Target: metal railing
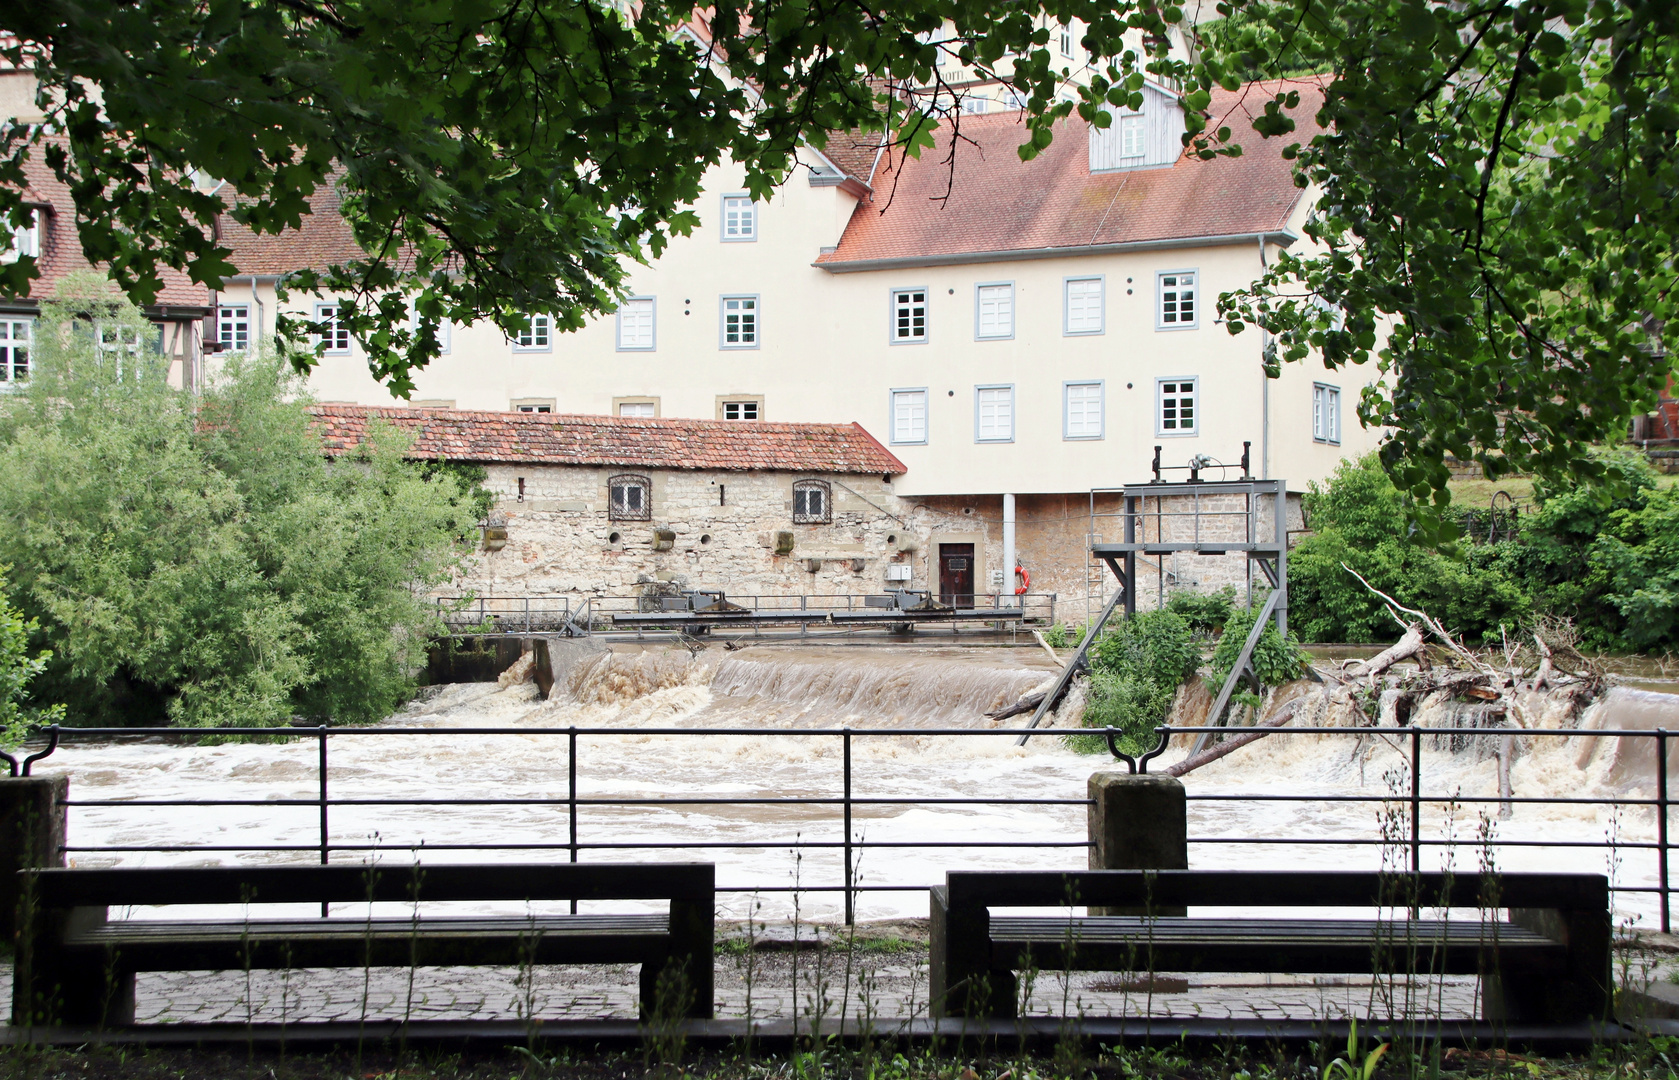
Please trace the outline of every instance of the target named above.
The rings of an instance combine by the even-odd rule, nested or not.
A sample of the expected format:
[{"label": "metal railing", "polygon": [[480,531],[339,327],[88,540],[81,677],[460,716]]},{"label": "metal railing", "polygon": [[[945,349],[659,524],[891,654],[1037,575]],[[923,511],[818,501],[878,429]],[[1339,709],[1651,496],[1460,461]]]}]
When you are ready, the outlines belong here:
[{"label": "metal railing", "polygon": [[[290,807],[317,811],[311,838],[293,844],[213,843],[192,837],[168,844],[65,844],[66,854],[117,856],[143,853],[317,855],[320,860],[394,850],[391,845],[335,838],[332,827],[334,809],[432,807],[446,812],[464,807],[509,806],[566,810],[566,839],[535,842],[504,837],[482,842],[419,841],[425,851],[550,852],[575,862],[586,852],[783,849],[840,852],[842,880],[824,883],[727,882],[719,892],[842,894],[845,920],[851,922],[860,892],[921,892],[936,882],[939,865],[926,866],[930,879],[862,885],[856,877],[857,861],[867,849],[953,850],[1088,849],[1092,841],[1083,833],[1024,837],[869,839],[854,832],[854,812],[871,807],[1088,807],[1082,787],[1065,797],[927,797],[858,790],[852,752],[858,740],[894,738],[935,739],[1012,738],[1026,729],[565,727],[381,728],[317,728],[139,729],[63,729],[52,732],[66,752],[49,764],[74,768],[76,748],[96,741],[191,740],[210,734],[315,741],[316,789],[310,798],[75,798],[66,801],[72,811],[138,812],[171,807]],[[1668,746],[1675,733],[1667,730],[1574,730],[1457,728],[1281,728],[1266,731],[1267,737],[1322,736],[1389,740],[1405,762],[1404,790],[1377,794],[1305,791],[1286,793],[1197,791],[1189,781],[1189,803],[1373,804],[1405,811],[1404,833],[1269,836],[1189,835],[1192,865],[1223,846],[1383,848],[1387,857],[1402,856],[1411,870],[1423,869],[1425,851],[1467,845],[1451,836],[1429,836],[1422,821],[1425,806],[1536,805],[1651,809],[1657,833],[1653,841],[1578,837],[1488,840],[1491,849],[1602,849],[1614,860],[1629,852],[1654,854],[1655,885],[1610,884],[1617,893],[1657,895],[1661,931],[1671,931]],[[587,743],[645,736],[834,739],[839,745],[839,765],[830,794],[745,797],[676,792],[656,797],[598,797],[579,793],[579,770]],[[337,797],[331,782],[330,744],[343,738],[409,739],[445,736],[484,740],[500,736],[564,739],[568,780],[564,797],[453,797],[436,795],[431,774],[416,778],[413,795],[373,798]],[[1477,796],[1425,791],[1425,739],[1652,739],[1655,751],[1654,796]],[[784,807],[794,811],[786,820],[803,826],[795,838],[676,840],[664,835],[606,840],[585,836],[586,810],[674,807]],[[803,830],[816,824],[806,808],[829,808],[836,834],[808,838]],[[1240,734],[1243,728],[1161,727],[1162,745],[1173,735]],[[1078,729],[1053,733],[1112,738],[1122,734],[1112,729]],[[602,771],[614,769],[615,755],[608,755]],[[1138,759],[1144,772],[1154,751]],[[672,777],[664,790],[673,791],[681,781]],[[1007,869],[1007,859],[986,864]]]},{"label": "metal railing", "polygon": [[[440,596],[432,598],[442,622],[454,633],[512,634],[529,633],[584,633],[612,631],[614,616],[696,613],[705,604],[702,599],[687,607],[676,604],[691,597],[724,596],[728,604],[745,610],[743,614],[761,620],[818,618],[829,612],[851,615],[878,614],[885,623],[889,612],[909,609],[885,606],[891,593],[744,595],[725,593],[585,597],[575,608],[569,596],[513,597]],[[1006,619],[1048,624],[1055,622],[1057,593],[968,593],[955,598],[951,614],[969,622],[986,620],[974,613],[994,611]],[[938,614],[919,613],[917,621],[939,623]],[[925,598],[925,589],[915,593]]]}]

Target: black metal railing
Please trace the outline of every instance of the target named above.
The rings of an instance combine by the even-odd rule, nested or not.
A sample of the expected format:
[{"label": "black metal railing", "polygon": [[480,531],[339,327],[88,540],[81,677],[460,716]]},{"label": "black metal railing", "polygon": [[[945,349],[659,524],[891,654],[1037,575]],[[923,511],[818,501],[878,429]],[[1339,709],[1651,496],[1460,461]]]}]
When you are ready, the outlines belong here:
[{"label": "black metal railing", "polygon": [[[858,893],[924,891],[932,880],[862,884],[856,879],[857,859],[866,849],[950,850],[1087,849],[1091,842],[1080,827],[1075,835],[1037,835],[1027,838],[876,840],[854,833],[853,812],[867,807],[918,807],[1089,806],[1085,797],[908,796],[858,791],[852,752],[857,740],[884,738],[944,739],[1013,738],[1026,729],[580,727],[322,728],[137,729],[58,729],[51,733],[68,750],[49,764],[75,767],[75,750],[92,742],[201,739],[206,736],[312,740],[318,745],[314,798],[75,798],[66,803],[72,810],[137,811],[168,807],[293,807],[318,809],[318,833],[306,843],[208,843],[191,837],[169,844],[65,844],[66,854],[128,855],[138,853],[317,854],[323,864],[340,854],[392,851],[391,845],[333,838],[333,809],[420,807],[441,809],[490,806],[566,807],[566,840],[542,841],[503,839],[481,842],[420,842],[425,851],[520,851],[564,853],[572,863],[589,851],[666,851],[783,849],[840,852],[843,878],[835,883],[776,885],[761,881],[720,885],[721,893],[841,893],[846,921],[853,921]],[[1266,731],[1269,738],[1316,736],[1394,739],[1404,745],[1404,790],[1377,794],[1302,791],[1294,793],[1196,791],[1193,778],[1188,785],[1190,803],[1279,803],[1378,804],[1405,810],[1405,833],[1253,836],[1189,835],[1190,850],[1244,845],[1378,847],[1404,856],[1411,870],[1422,869],[1424,850],[1464,844],[1462,840],[1425,834],[1424,806],[1541,805],[1651,809],[1655,817],[1655,840],[1563,838],[1490,840],[1491,848],[1605,849],[1614,858],[1620,852],[1654,852],[1655,885],[1611,884],[1617,893],[1657,895],[1662,932],[1670,932],[1668,739],[1675,733],[1665,730],[1280,727]],[[580,741],[626,737],[835,739],[840,743],[838,787],[832,795],[720,796],[679,793],[649,797],[598,797],[579,793]],[[567,750],[567,788],[564,796],[450,797],[417,790],[411,797],[335,797],[331,783],[330,744],[341,738],[422,738],[430,736],[483,739],[501,736],[565,738]],[[1424,738],[1538,738],[1651,739],[1655,741],[1654,796],[1477,796],[1425,791]],[[585,838],[581,812],[594,808],[747,807],[833,807],[838,838],[677,840],[665,837],[608,840]],[[1228,728],[1161,727],[1161,739],[1210,731],[1226,735],[1242,733]],[[1076,735],[1118,736],[1112,729],[1078,729]],[[1069,731],[1037,731],[1039,739]]]}]

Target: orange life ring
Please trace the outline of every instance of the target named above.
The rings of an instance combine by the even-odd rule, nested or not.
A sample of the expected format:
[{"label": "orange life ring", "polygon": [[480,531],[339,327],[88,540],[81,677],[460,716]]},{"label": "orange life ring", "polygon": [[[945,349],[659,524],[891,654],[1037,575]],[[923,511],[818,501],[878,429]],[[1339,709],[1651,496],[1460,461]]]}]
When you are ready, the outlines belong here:
[{"label": "orange life ring", "polygon": [[1015,574],[1020,578],[1022,583],[1015,590],[1015,595],[1021,595],[1027,593],[1029,590],[1031,582],[1030,576],[1023,566],[1017,565],[1015,568]]}]

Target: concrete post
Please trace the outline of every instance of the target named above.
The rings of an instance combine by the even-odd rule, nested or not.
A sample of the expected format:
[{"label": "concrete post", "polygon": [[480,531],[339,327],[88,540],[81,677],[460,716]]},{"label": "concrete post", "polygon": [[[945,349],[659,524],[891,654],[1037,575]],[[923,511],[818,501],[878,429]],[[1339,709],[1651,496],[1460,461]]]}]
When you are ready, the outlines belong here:
[{"label": "concrete post", "polygon": [[63,866],[66,825],[67,775],[0,779],[0,933],[0,940],[15,942],[19,924],[20,895],[17,871],[27,868]]},{"label": "concrete post", "polygon": [[[1091,775],[1088,788],[1091,801],[1088,813],[1091,869],[1187,869],[1187,823],[1185,790],[1180,780],[1171,777],[1104,770]],[[1091,909],[1093,914],[1147,914],[1141,909]],[[1158,907],[1151,912],[1156,915],[1187,915],[1186,909]]]},{"label": "concrete post", "polygon": [[1016,543],[1016,516],[1015,495],[1006,492],[1003,496],[1003,584],[999,606],[1018,606],[1012,597],[1015,587],[1015,568],[1017,564]]}]

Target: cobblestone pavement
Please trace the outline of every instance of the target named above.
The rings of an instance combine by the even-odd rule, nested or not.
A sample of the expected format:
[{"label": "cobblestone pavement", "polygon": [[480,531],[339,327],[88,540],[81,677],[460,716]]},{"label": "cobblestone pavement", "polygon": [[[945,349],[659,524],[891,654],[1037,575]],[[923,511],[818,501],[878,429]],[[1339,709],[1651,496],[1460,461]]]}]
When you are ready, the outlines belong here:
[{"label": "cobblestone pavement", "polygon": [[[634,965],[541,967],[531,969],[466,967],[401,969],[164,973],[139,976],[136,1017],[140,1023],[221,1022],[275,1023],[372,1020],[465,1020],[634,1018],[637,1013],[638,968]],[[1477,988],[1473,977],[1374,985],[1369,977],[1193,974],[1122,977],[1109,973],[1040,974],[1026,1007],[1034,1015],[1201,1017],[1220,1019],[1309,1019],[1400,1015],[1409,1000],[1411,1014],[1453,1018],[1474,1016]],[[766,1018],[799,1014],[845,1015],[902,1018],[927,1015],[927,969],[924,950],[854,951],[848,980],[844,949],[819,952],[752,952],[738,951],[720,951],[716,964],[716,1005],[719,1018],[747,1016]],[[9,1000],[11,976],[0,977],[0,1000]]]}]

